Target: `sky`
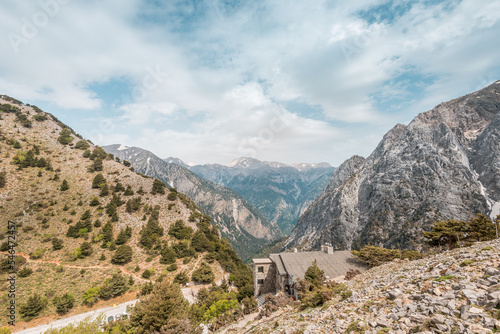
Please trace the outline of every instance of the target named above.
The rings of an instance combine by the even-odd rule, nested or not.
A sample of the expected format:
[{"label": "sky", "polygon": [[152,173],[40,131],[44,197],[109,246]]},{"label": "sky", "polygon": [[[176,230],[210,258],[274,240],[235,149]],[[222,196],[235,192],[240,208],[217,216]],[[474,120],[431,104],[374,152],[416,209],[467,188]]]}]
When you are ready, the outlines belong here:
[{"label": "sky", "polygon": [[151,0],[51,0],[29,1],[5,0],[0,3],[0,92],[41,108],[53,114],[83,136],[98,145],[121,144],[144,148],[163,158],[176,157],[191,163],[227,163],[239,157],[252,157],[262,160],[288,163],[307,162],[327,162],[337,166],[354,154],[368,156],[386,132],[398,123],[408,124],[418,113],[427,111],[439,103],[470,93],[500,79],[500,1],[474,0],[452,1],[315,0],[301,1],[269,0],[240,1],[218,0],[167,1]]}]

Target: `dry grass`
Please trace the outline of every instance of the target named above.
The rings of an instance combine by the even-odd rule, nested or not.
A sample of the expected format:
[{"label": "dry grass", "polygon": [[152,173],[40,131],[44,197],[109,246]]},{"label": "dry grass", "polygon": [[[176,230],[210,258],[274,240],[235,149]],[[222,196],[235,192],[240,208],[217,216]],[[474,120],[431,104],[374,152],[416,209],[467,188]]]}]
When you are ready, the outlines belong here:
[{"label": "dry grass", "polygon": [[[86,210],[90,210],[92,223],[99,219],[103,225],[110,219],[99,206],[89,206],[91,198],[99,195],[100,189],[91,189],[92,181],[96,173],[90,173],[86,170],[92,161],[83,157],[83,151],[60,144],[57,140],[61,127],[48,116],[48,120],[42,122],[32,121],[33,128],[25,128],[14,121],[15,114],[0,113],[3,119],[0,131],[0,172],[5,171],[7,175],[7,185],[0,189],[0,243],[6,241],[7,221],[13,220],[17,222],[18,242],[15,252],[26,257],[40,248],[47,250],[39,260],[28,262],[27,266],[33,269],[33,274],[25,278],[17,278],[17,305],[22,304],[34,291],[50,298],[68,292],[74,293],[78,306],[84,290],[101,283],[117,271],[133,276],[137,284],[143,281],[140,275],[145,269],[155,268],[156,277],[163,272],[170,280],[181,270],[192,271],[197,261],[193,259],[190,263],[183,265],[181,260],[176,261],[180,269],[170,273],[165,270],[166,266],[159,264],[159,255],[150,262],[145,261],[149,255],[138,246],[139,232],[146,221],[142,220],[144,213],[142,208],[134,213],[125,213],[125,205],[118,208],[119,221],[113,223],[115,238],[122,227],[131,226],[133,231],[132,237],[127,243],[133,247],[134,254],[132,262],[124,266],[112,265],[110,261],[113,254],[110,250],[100,248],[100,244],[93,244],[93,254],[87,258],[71,261],[71,253],[85,240],[81,238],[75,239],[65,237],[69,226],[77,222]],[[196,223],[187,221],[192,211],[177,198],[174,210],[168,210],[169,201],[166,195],[149,195],[153,180],[134,173],[120,163],[105,159],[103,175],[109,185],[114,185],[118,180],[126,187],[131,185],[136,197],[140,186],[147,193],[142,196],[142,202],[151,206],[160,205],[159,223],[167,232],[170,225],[180,218],[196,231]],[[50,159],[53,171],[32,167],[20,170],[11,161],[19,150],[28,151],[36,144],[41,153],[36,157]],[[57,251],[52,250],[51,238],[63,239],[64,248]],[[6,309],[9,301],[5,294],[0,294],[0,309]],[[54,315],[56,308],[49,302],[49,307],[43,312],[43,316]],[[69,187],[68,191],[60,192],[61,180],[67,180]],[[37,113],[29,107],[21,106],[22,112],[28,112],[30,118]],[[16,140],[22,145],[21,149],[15,149],[6,140]],[[101,208],[106,206],[112,195],[99,199]],[[0,274],[0,290],[4,291],[6,274]],[[94,227],[87,241],[91,241],[93,235],[103,227]],[[57,264],[64,266],[64,271],[60,273],[55,270]],[[5,323],[5,312],[1,312],[0,323]],[[214,271],[222,272],[218,264],[214,264]],[[85,269],[85,274],[80,274],[81,267],[95,267]],[[0,253],[0,260],[6,257],[7,253]],[[102,254],[106,255],[106,261],[99,260]],[[171,242],[166,232],[164,240]],[[140,267],[140,272],[133,271],[136,266]],[[73,144],[81,139],[74,137]],[[52,180],[57,173],[59,180]],[[130,198],[122,195],[122,201]],[[1,99],[0,103],[7,103]]]}]

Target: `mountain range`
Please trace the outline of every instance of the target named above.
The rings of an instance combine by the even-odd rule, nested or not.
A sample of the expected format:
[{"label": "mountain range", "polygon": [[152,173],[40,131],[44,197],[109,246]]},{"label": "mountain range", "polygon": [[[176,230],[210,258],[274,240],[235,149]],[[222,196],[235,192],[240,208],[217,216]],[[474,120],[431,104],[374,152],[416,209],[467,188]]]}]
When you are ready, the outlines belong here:
[{"label": "mountain range", "polygon": [[227,237],[237,252],[243,259],[248,260],[255,250],[259,249],[264,245],[283,236],[279,226],[267,219],[241,196],[232,190],[200,177],[182,165],[184,163],[169,162],[162,159],[151,152],[137,147],[127,147],[116,143],[116,145],[103,146],[104,150],[123,160],[130,162],[136,171],[148,176],[156,178],[173,188],[177,189],[191,198],[198,204],[202,212],[209,215],[220,230],[223,236]]},{"label": "mountain range", "polygon": [[196,165],[188,167],[191,171],[204,178],[231,189],[235,191],[242,196],[263,214],[270,221],[277,224],[283,233],[288,235],[296,223],[299,217],[316,198],[327,185],[335,168],[327,163],[311,163],[289,164],[261,161],[251,158],[238,158],[227,165],[213,164]]},{"label": "mountain range", "polygon": [[397,124],[384,137],[372,154],[366,158],[355,155],[343,163],[334,172],[329,184],[300,218],[284,247],[299,247],[303,249],[313,249],[326,242],[331,243],[335,249],[355,249],[366,244],[389,247],[417,249],[422,245],[422,230],[428,230],[436,220],[459,219],[465,220],[478,213],[484,213],[494,218],[500,211],[500,80],[484,89],[439,105],[429,111],[420,114],[407,125]]}]

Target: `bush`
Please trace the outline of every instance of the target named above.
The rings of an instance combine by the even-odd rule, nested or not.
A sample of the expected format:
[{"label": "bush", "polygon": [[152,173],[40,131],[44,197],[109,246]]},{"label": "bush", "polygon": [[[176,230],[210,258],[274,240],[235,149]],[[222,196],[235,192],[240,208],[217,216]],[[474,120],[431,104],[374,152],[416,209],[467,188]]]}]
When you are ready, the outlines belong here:
[{"label": "bush", "polygon": [[125,277],[120,274],[115,274],[112,278],[105,281],[104,285],[100,288],[99,296],[103,299],[107,299],[119,296],[126,292],[128,288],[128,281]]},{"label": "bush", "polygon": [[157,179],[155,179],[153,183],[152,189],[151,192],[152,195],[161,194],[165,194],[165,191],[166,185],[162,182]]},{"label": "bush", "polygon": [[8,241],[3,242],[0,246],[0,251],[5,251],[9,250],[9,245]]},{"label": "bush", "polygon": [[83,304],[92,305],[96,302],[100,293],[100,288],[98,287],[92,287],[94,288],[90,288],[85,291],[82,298],[83,302]]},{"label": "bush", "polygon": [[56,307],[56,311],[60,314],[64,314],[68,312],[72,307],[73,309],[75,299],[73,295],[69,293],[67,293],[61,296],[58,296],[53,299],[53,303]]},{"label": "bush", "polygon": [[178,196],[176,192],[169,192],[168,196],[167,194],[167,199],[171,201],[175,201],[176,200]]},{"label": "bush", "polygon": [[142,204],[141,202],[141,198],[139,197],[136,198],[128,200],[126,204],[126,211],[130,213],[135,212],[139,210]]},{"label": "bush", "polygon": [[20,112],[16,112],[16,122],[19,122],[23,127],[30,128],[32,127],[32,122],[28,119],[27,115],[23,114]]},{"label": "bush", "polygon": [[107,184],[103,184],[105,185],[101,188],[101,191],[99,195],[100,197],[104,197],[109,195],[109,188]]},{"label": "bush", "polygon": [[142,278],[146,279],[150,279],[150,278],[152,275],[150,270],[145,270],[142,274]]},{"label": "bush", "polygon": [[[142,300],[133,310],[131,314],[130,321],[131,325],[137,329],[133,332],[146,333],[160,332],[161,327],[167,329],[165,326],[171,327],[175,319],[185,319],[189,322],[189,304],[184,298],[178,285],[164,281],[155,285],[152,292],[149,297]],[[174,326],[175,332],[169,331],[165,333],[181,333],[178,326]]]},{"label": "bush", "polygon": [[57,238],[53,238],[52,241],[52,246],[54,251],[55,251],[59,250],[63,248],[63,242],[62,240]]},{"label": "bush", "polygon": [[92,253],[93,252],[91,244],[88,242],[83,242],[80,247],[81,251],[81,256],[84,257],[90,256]]},{"label": "bush", "polygon": [[125,227],[127,228],[121,230],[116,239],[116,244],[119,245],[125,244],[131,237],[132,235],[132,228],[129,226]]},{"label": "bush", "polygon": [[92,197],[90,202],[89,205],[92,206],[96,206],[100,205],[100,202],[98,197],[94,196],[95,197]]},{"label": "bush", "polygon": [[124,193],[124,196],[130,196],[134,195],[134,193],[130,185],[128,185]]},{"label": "bush", "polygon": [[173,283],[175,283],[183,285],[189,282],[189,278],[187,274],[183,272],[182,272],[178,274],[174,277]]},{"label": "bush", "polygon": [[241,303],[243,306],[243,310],[244,314],[249,314],[254,312],[257,311],[258,307],[258,303],[256,299],[252,296],[250,297],[246,297],[242,299]]},{"label": "bush", "polygon": [[175,264],[172,264],[166,268],[168,272],[176,271],[178,268],[177,264],[173,263]]},{"label": "bush", "polygon": [[201,283],[206,284],[213,282],[215,276],[211,269],[209,265],[204,262],[192,273],[192,277],[191,277],[193,281]]},{"label": "bush", "polygon": [[492,221],[482,214],[478,213],[475,217],[468,221],[461,221],[453,220],[435,222],[431,228],[431,230],[423,233],[424,237],[428,239],[427,242],[432,246],[438,246],[447,245],[449,249],[459,246],[459,242],[465,243],[469,242],[484,241],[492,240],[496,238],[496,233],[495,226]]},{"label": "bush", "polygon": [[61,144],[66,145],[67,145],[72,142],[73,138],[71,135],[71,134],[70,130],[66,129],[61,130],[58,140]]},{"label": "bush", "polygon": [[17,275],[22,278],[30,276],[33,272],[32,268],[24,267],[22,269],[18,271]]},{"label": "bush", "polygon": [[361,271],[357,269],[354,269],[350,268],[347,272],[344,279],[348,281],[353,279],[356,276],[362,273],[361,272]]},{"label": "bush", "polygon": [[129,161],[125,160],[123,160],[123,165],[127,167],[130,167],[131,165],[131,163]]},{"label": "bush", "polygon": [[11,329],[7,327],[0,327],[0,334],[11,334]]},{"label": "bush", "polygon": [[159,259],[160,264],[170,264],[175,263],[176,259],[176,255],[172,248],[167,246],[165,246],[162,250],[160,260]]},{"label": "bush", "polygon": [[125,189],[123,185],[118,181],[115,186],[114,191],[114,193],[122,192],[126,190]]},{"label": "bush", "polygon": [[191,241],[191,247],[196,250],[196,251],[201,253],[202,252],[209,251],[213,250],[213,244],[206,238],[204,233],[200,230],[199,230],[194,233],[194,234]]},{"label": "bush", "polygon": [[69,185],[66,179],[65,178],[62,182],[60,189],[60,191],[65,191],[69,189]]},{"label": "bush", "polygon": [[177,258],[191,257],[195,257],[196,255],[196,251],[192,248],[190,248],[188,242],[186,241],[181,241],[172,245],[172,248]]},{"label": "bush", "polygon": [[48,119],[47,118],[45,115],[36,115],[34,116],[33,117],[33,118],[35,121],[42,122]]},{"label": "bush", "polygon": [[38,294],[35,293],[29,297],[26,303],[20,305],[19,310],[20,315],[26,320],[30,320],[34,318],[40,314],[43,309],[47,306],[47,299],[42,297]]},{"label": "bush", "polygon": [[102,159],[98,158],[95,158],[92,164],[89,168],[90,173],[91,172],[98,171],[103,171],[103,164]]},{"label": "bush", "polygon": [[354,250],[350,252],[371,267],[377,266],[387,262],[389,262],[397,258],[402,259],[407,259],[411,260],[420,259],[425,255],[415,251],[392,249],[388,249],[381,247],[377,247],[368,245],[363,247],[359,252]]},{"label": "bush", "polygon": [[177,220],[170,228],[168,234],[174,237],[179,240],[182,240],[191,239],[192,234],[194,230],[190,227],[185,225],[184,221],[182,220]]},{"label": "bush", "polygon": [[102,174],[100,173],[98,173],[94,178],[92,184],[92,188],[96,189],[97,188],[101,188],[106,184],[106,180]]},{"label": "bush", "polygon": [[7,182],[6,177],[6,172],[0,172],[0,188],[6,187],[5,186]]},{"label": "bush", "polygon": [[120,265],[125,264],[131,261],[132,260],[133,252],[132,248],[128,245],[122,245],[117,248],[117,249],[111,260],[111,263]]},{"label": "bush", "polygon": [[89,148],[90,146],[88,142],[84,140],[82,140],[78,141],[75,145],[75,148],[78,149],[85,150]]},{"label": "bush", "polygon": [[35,252],[31,253],[30,254],[30,259],[40,259],[44,254],[45,253],[45,249],[43,248],[37,248]]}]

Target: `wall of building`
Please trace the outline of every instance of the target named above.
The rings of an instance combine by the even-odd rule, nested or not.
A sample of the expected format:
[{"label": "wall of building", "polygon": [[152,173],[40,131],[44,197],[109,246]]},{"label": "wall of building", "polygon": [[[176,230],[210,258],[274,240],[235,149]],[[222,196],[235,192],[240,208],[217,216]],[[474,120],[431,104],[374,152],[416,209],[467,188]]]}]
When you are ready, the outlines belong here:
[{"label": "wall of building", "polygon": [[[274,293],[276,289],[276,265],[273,263],[269,264],[254,264],[254,296],[256,297],[263,294],[270,293]],[[263,268],[262,272],[259,271],[259,267]],[[259,283],[263,281],[262,285]]]}]

